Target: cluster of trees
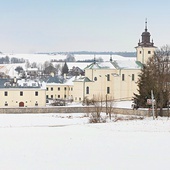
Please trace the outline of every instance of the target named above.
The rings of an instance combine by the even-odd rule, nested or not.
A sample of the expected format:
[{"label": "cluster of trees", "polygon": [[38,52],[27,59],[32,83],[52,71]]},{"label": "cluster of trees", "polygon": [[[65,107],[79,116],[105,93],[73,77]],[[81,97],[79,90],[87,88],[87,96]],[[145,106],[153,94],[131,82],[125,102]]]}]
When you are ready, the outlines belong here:
[{"label": "cluster of trees", "polygon": [[[62,68],[60,64],[53,64],[52,62],[46,61],[43,63],[41,63],[37,64],[36,62],[30,63],[27,59],[26,64],[26,68],[30,68],[30,67],[34,68],[38,68],[38,70],[47,75],[48,75],[53,72],[55,74],[62,75],[67,74],[69,70],[66,61],[63,66]],[[23,70],[24,69],[20,66],[19,66],[15,69],[18,73],[18,74],[22,72]]]},{"label": "cluster of trees", "polygon": [[12,57],[11,59],[7,56],[3,57],[1,57],[0,60],[0,64],[6,64],[19,63],[24,63],[25,61],[23,58],[19,59],[21,58]]},{"label": "cluster of trees", "polygon": [[66,62],[64,61],[69,62],[75,62],[76,61],[74,55],[72,54],[67,54],[66,59],[61,60],[63,59],[56,60],[56,59],[51,60],[51,62]]},{"label": "cluster of trees", "polygon": [[[164,107],[169,107],[170,95],[170,47],[168,46],[161,47],[163,48],[157,50],[151,58],[149,58],[147,64],[143,65],[143,68],[139,76],[138,85],[138,91],[139,93],[135,95],[134,99],[136,104],[140,107],[149,107],[147,103],[147,99],[151,99],[152,98],[151,93],[152,90],[154,95],[155,100],[156,116],[161,116],[163,115],[162,111]],[[159,113],[157,112],[157,108],[161,109],[160,110]]]}]

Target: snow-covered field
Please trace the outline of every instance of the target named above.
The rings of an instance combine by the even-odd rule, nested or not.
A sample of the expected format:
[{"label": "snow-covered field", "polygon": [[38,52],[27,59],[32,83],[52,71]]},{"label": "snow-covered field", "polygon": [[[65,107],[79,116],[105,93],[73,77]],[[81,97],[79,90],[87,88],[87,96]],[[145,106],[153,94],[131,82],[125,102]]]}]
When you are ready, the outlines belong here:
[{"label": "snow-covered field", "polygon": [[166,118],[160,118],[157,120],[152,120],[152,118],[145,118],[142,120],[123,120],[99,124],[88,124],[88,118],[83,114],[0,114],[0,169],[5,170],[85,170],[163,170],[170,170],[170,165],[169,161],[170,157],[170,121]]}]

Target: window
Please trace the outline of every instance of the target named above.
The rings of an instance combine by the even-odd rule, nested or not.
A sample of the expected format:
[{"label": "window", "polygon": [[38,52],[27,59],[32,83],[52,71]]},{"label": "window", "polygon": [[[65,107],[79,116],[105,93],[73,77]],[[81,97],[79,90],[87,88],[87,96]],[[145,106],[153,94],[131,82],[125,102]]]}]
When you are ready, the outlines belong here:
[{"label": "window", "polygon": [[8,106],[8,104],[9,103],[5,102],[5,106]]},{"label": "window", "polygon": [[123,73],[122,75],[122,81],[126,80],[125,79],[125,75]]},{"label": "window", "polygon": [[64,95],[64,98],[66,98],[66,95]]},{"label": "window", "polygon": [[151,51],[148,51],[148,54],[151,54]]},{"label": "window", "polygon": [[48,95],[46,95],[47,100],[48,99]]},{"label": "window", "polygon": [[60,98],[60,95],[58,95],[58,98]]},{"label": "window", "polygon": [[143,51],[139,51],[140,55],[142,52]]},{"label": "window", "polygon": [[81,98],[79,98],[79,101],[81,101]]},{"label": "window", "polygon": [[6,90],[4,93],[4,96],[8,96],[8,92]]},{"label": "window", "polygon": [[67,89],[65,86],[64,88],[65,92]]},{"label": "window", "polygon": [[23,91],[20,91],[20,96],[23,96]]},{"label": "window", "polygon": [[60,87],[58,87],[58,91],[60,91]]},{"label": "window", "polygon": [[97,81],[97,77],[94,77],[94,81]]},{"label": "window", "polygon": [[35,106],[38,106],[38,102],[36,100]]},{"label": "window", "polygon": [[48,92],[48,87],[46,89]]},{"label": "window", "polygon": [[38,96],[38,91],[36,91],[35,94],[35,96]]},{"label": "window", "polygon": [[111,93],[110,92],[110,87],[107,87],[107,94]]},{"label": "window", "polygon": [[53,95],[51,95],[52,100],[53,99]]},{"label": "window", "polygon": [[53,91],[53,87],[51,87],[51,91]]},{"label": "window", "polygon": [[132,76],[132,81],[134,81],[135,77],[133,73]]},{"label": "window", "polygon": [[111,75],[107,74],[107,81],[110,81],[110,76]]},{"label": "window", "polygon": [[86,94],[89,94],[89,87],[86,87]]},{"label": "window", "polygon": [[71,88],[71,92],[73,89],[74,88]]}]

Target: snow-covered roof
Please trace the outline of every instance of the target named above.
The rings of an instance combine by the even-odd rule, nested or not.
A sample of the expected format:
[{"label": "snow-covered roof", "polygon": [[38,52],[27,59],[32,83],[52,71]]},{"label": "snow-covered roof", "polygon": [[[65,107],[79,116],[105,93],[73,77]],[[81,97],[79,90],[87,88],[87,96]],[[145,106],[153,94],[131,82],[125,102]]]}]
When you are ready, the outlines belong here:
[{"label": "snow-covered roof", "polygon": [[116,60],[118,61],[113,61],[113,66],[114,64],[115,68],[120,69],[141,69],[142,68],[142,64],[140,62],[133,60]]},{"label": "snow-covered roof", "polygon": [[40,83],[36,81],[32,80],[20,79],[22,80],[17,80],[17,85],[21,87],[40,87]]},{"label": "snow-covered roof", "polygon": [[[58,85],[62,86],[63,84],[63,86],[68,85],[73,85],[73,82],[76,78],[76,76],[74,76],[68,79],[63,79],[62,76],[60,81],[59,76],[54,76],[56,77],[51,77],[51,82],[50,80],[49,82],[49,79],[46,83],[46,84],[51,85]],[[54,81],[52,81],[52,80],[56,80]],[[55,78],[58,77],[57,79]]]},{"label": "snow-covered roof", "polygon": [[55,83],[59,84],[62,84],[64,82],[64,78],[61,76],[56,76],[58,75],[54,76],[50,76],[47,81],[46,83],[49,84],[54,83],[57,84]]},{"label": "snow-covered roof", "polygon": [[74,80],[73,82],[92,82],[89,78],[84,76],[80,76],[80,77]]},{"label": "snow-covered roof", "polygon": [[65,81],[64,85],[73,85],[73,82],[76,78],[76,76],[74,76],[68,79],[66,79],[66,83]]},{"label": "snow-covered roof", "polygon": [[85,68],[86,69],[115,69],[115,68],[111,62],[94,62],[96,63],[92,63]]},{"label": "snow-covered roof", "polygon": [[31,68],[27,68],[27,71],[38,71],[38,68],[34,68],[30,67]]}]

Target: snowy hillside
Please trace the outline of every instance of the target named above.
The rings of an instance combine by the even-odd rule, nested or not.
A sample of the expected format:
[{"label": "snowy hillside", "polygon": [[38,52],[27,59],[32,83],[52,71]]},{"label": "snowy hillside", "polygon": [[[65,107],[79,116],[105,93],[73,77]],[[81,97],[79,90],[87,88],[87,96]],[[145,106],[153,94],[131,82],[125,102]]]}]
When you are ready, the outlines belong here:
[{"label": "snowy hillside", "polygon": [[[27,59],[31,62],[44,63],[46,61],[55,60],[53,59],[58,60],[62,60],[66,59],[66,55],[59,54],[55,55],[51,54],[1,54],[0,57],[4,57],[7,56],[11,58],[13,57]],[[76,61],[81,60],[81,61],[84,60],[90,60],[88,59],[92,60],[94,59],[94,55],[89,55],[91,54],[82,55],[84,54],[80,55],[77,54],[75,55],[74,56],[76,60]],[[134,60],[136,58],[132,57],[125,57],[117,55],[112,55],[112,59],[115,60],[126,60],[130,59]],[[95,55],[95,58],[99,58],[100,57],[105,61],[109,61],[110,59],[110,55]]]}]

